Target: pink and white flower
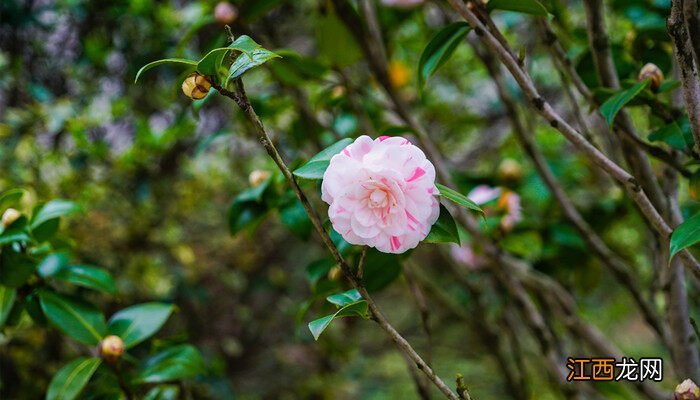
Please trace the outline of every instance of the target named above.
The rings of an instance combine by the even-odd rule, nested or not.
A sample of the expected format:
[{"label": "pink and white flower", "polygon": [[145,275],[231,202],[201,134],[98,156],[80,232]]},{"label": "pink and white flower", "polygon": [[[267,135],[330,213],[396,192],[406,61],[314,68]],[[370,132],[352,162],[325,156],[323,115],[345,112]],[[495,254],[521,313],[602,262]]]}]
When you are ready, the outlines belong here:
[{"label": "pink and white flower", "polygon": [[322,199],[330,205],[328,212],[333,227],[349,244],[366,245],[387,253],[402,253],[417,246],[428,234],[439,215],[438,190],[435,185],[435,168],[421,150],[404,138],[383,136],[373,140],[367,136],[361,136],[332,158],[323,178],[322,187]]}]

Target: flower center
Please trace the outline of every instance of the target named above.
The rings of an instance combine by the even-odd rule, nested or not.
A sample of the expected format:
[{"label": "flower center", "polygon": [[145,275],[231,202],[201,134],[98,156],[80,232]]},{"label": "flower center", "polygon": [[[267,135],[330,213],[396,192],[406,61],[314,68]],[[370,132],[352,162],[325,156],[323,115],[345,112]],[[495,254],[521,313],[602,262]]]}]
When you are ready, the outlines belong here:
[{"label": "flower center", "polygon": [[388,204],[388,196],[385,190],[380,189],[376,189],[370,193],[368,205],[371,208],[385,208]]}]

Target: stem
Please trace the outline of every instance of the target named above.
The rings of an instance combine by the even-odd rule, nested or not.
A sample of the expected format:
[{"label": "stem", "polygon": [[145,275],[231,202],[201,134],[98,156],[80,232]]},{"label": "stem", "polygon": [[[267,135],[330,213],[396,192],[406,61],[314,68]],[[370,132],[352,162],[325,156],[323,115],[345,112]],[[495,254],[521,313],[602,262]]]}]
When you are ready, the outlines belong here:
[{"label": "stem", "polygon": [[[698,71],[694,63],[691,42],[683,17],[683,0],[672,0],[671,12],[667,22],[668,30],[673,42],[674,52],[679,66],[685,103],[695,144],[694,149],[696,153],[700,154],[700,83],[698,80]],[[692,40],[700,40],[697,37]]]},{"label": "stem", "polygon": [[[592,145],[575,129],[565,121],[539,93],[530,77],[519,66],[516,61],[511,58],[508,53],[463,2],[459,0],[449,0],[450,4],[472,27],[483,42],[496,54],[500,61],[504,64],[539,114],[543,117],[583,153],[624,187],[630,197],[636,204],[646,219],[660,235],[666,245],[673,230],[655,208],[635,178]],[[687,268],[700,278],[700,265],[688,251],[684,250],[679,255]]]},{"label": "stem", "polygon": [[284,176],[302,204],[314,227],[324,243],[340,266],[345,276],[367,302],[372,319],[384,330],[396,345],[400,351],[408,357],[449,400],[458,400],[457,396],[434,372],[406,340],[386,319],[362,283],[353,273],[349,265],[344,259],[324,228],[320,218],[299,186],[294,177],[269,137],[261,121],[248,100],[242,81],[238,79],[234,82],[236,89],[234,93],[217,84],[213,86],[222,94],[234,100],[243,112],[248,120],[252,124],[258,139]]},{"label": "stem", "polygon": [[475,47],[475,52],[482,60],[496,85],[497,91],[510,119],[514,134],[526,154],[530,159],[567,219],[603,264],[607,266],[620,283],[627,288],[646,320],[667,346],[671,343],[670,337],[664,326],[660,317],[654,308],[644,297],[640,286],[633,273],[633,268],[618,255],[609,248],[603,240],[588,224],[564,190],[552,172],[543,155],[537,148],[534,141],[530,138],[519,114],[515,102],[506,87],[501,71],[490,53],[486,53]]}]

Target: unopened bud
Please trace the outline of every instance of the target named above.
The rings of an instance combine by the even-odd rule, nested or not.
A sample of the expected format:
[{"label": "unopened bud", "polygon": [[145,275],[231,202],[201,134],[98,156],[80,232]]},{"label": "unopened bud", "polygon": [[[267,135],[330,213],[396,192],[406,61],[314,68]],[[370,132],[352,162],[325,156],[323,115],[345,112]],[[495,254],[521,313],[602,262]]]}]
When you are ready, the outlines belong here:
[{"label": "unopened bud", "polygon": [[263,183],[266,180],[271,176],[271,172],[266,170],[255,170],[250,173],[249,178],[249,183],[251,187],[256,187]]},{"label": "unopened bud", "polygon": [[700,389],[691,379],[687,379],[680,384],[676,386],[674,393],[674,400],[698,400],[700,397]]},{"label": "unopened bud", "polygon": [[106,337],[98,344],[98,348],[99,356],[108,362],[113,363],[120,359],[123,354],[125,350],[123,340],[117,336],[111,335]]},{"label": "unopened bud", "polygon": [[515,181],[519,180],[522,176],[522,168],[519,162],[515,160],[510,158],[506,158],[499,164],[498,171],[499,174],[502,179],[510,181]]},{"label": "unopened bud", "polygon": [[651,81],[650,88],[654,91],[658,90],[664,78],[663,72],[653,63],[648,63],[643,66],[639,73],[638,80],[644,80],[650,77]]},{"label": "unopened bud", "polygon": [[388,68],[388,72],[391,85],[395,88],[400,88],[404,86],[408,83],[410,76],[410,71],[406,64],[399,60],[392,60],[389,64]]},{"label": "unopened bud", "polygon": [[203,99],[207,94],[211,88],[211,84],[204,75],[195,72],[187,77],[182,84],[182,90],[184,94],[192,99],[197,100]]},{"label": "unopened bud", "polygon": [[345,87],[341,85],[338,85],[334,86],[331,92],[331,96],[333,99],[337,99],[345,95],[346,91]]},{"label": "unopened bud", "polygon": [[21,213],[15,209],[11,208],[9,208],[3,213],[1,222],[3,227],[6,228],[16,221],[21,215]]},{"label": "unopened bud", "polygon": [[214,15],[215,19],[219,24],[224,25],[229,25],[233,23],[237,19],[238,15],[238,9],[233,5],[227,1],[220,1],[216,6],[214,10]]},{"label": "unopened bud", "polygon": [[328,274],[328,279],[332,281],[337,281],[341,279],[342,275],[342,271],[340,267],[336,265],[332,268],[331,269]]}]

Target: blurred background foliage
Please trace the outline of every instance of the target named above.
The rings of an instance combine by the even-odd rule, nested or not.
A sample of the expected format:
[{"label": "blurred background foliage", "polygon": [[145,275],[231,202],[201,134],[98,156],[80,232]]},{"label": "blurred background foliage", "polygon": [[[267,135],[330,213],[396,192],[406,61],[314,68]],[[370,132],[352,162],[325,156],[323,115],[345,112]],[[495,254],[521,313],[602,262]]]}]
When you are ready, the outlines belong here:
[{"label": "blurred background foliage", "polygon": [[[64,220],[58,234],[77,261],[102,266],[116,278],[117,297],[94,299],[108,315],[129,305],[157,300],[178,305],[159,336],[161,340],[193,343],[203,354],[208,372],[190,382],[196,397],[252,399],[352,399],[416,398],[415,389],[403,359],[374,325],[355,318],[336,323],[315,343],[305,324],[333,309],[322,300],[329,292],[348,289],[311,233],[305,217],[278,175],[269,176],[262,193],[242,215],[229,213],[237,197],[274,169],[233,104],[220,96],[194,103],[178,90],[187,72],[168,66],[149,72],[134,85],[135,72],[145,63],[165,57],[199,58],[210,49],[228,44],[222,22],[229,23],[235,36],[246,34],[284,57],[246,74],[246,84],[255,107],[289,162],[296,166],[340,137],[375,136],[398,122],[370,70],[360,48],[326,1],[233,0],[235,15],[215,18],[216,1],[152,0],[2,0],[0,12],[0,191],[18,187],[28,190],[22,204],[25,210],[40,202],[59,197],[78,204],[84,211]],[[450,60],[419,90],[417,79],[418,59],[431,37],[454,18],[439,1],[405,9],[375,4],[386,46],[391,82],[436,141],[465,193],[480,184],[498,186],[519,194],[523,218],[509,232],[484,226],[503,246],[571,289],[585,318],[598,326],[629,356],[668,356],[637,313],[630,310],[628,297],[570,227],[512,137],[507,117],[485,69],[466,44],[458,47]],[[484,308],[447,273],[449,253],[425,243],[413,252],[409,265],[444,296],[428,294],[432,340],[426,339],[411,291],[395,259],[376,262],[388,285],[378,285],[378,298],[389,318],[422,353],[431,346],[436,370],[446,378],[462,372],[474,396],[485,399],[506,396],[502,372],[476,333],[481,327],[473,320],[456,318],[439,299],[446,297],[468,316],[478,312],[497,322],[508,298],[474,266],[460,265],[460,274],[482,288],[487,300]],[[550,165],[589,223],[634,266],[643,283],[651,282],[653,252],[643,224],[630,202],[568,145],[558,133],[528,112],[528,128],[535,132]],[[29,399],[42,397],[53,374],[78,352],[75,343],[51,330],[35,329],[29,319],[20,327],[5,329],[0,341],[0,398]],[[616,0],[608,2],[610,34],[621,79],[633,81],[642,65],[651,61],[672,77],[672,50],[665,26],[669,0]],[[510,41],[526,51],[531,73],[543,91],[568,114],[560,89],[561,84],[527,15],[499,11],[493,16]],[[587,41],[582,5],[576,1],[552,0],[545,2],[579,73],[591,88],[598,86]],[[560,398],[537,371],[542,369],[532,338],[522,340],[533,398]],[[631,109],[636,123],[649,133],[657,120],[642,105]],[[611,398],[633,398],[627,388],[612,384],[600,389]],[[691,292],[691,315],[698,315],[698,295]],[[686,214],[696,210],[698,204],[685,200]],[[664,93],[670,101],[680,93]]]}]

